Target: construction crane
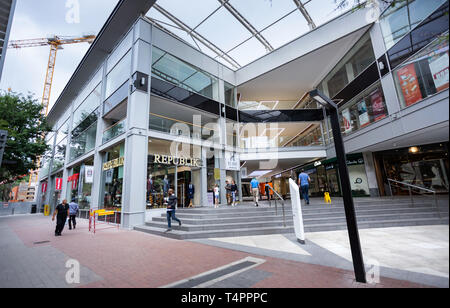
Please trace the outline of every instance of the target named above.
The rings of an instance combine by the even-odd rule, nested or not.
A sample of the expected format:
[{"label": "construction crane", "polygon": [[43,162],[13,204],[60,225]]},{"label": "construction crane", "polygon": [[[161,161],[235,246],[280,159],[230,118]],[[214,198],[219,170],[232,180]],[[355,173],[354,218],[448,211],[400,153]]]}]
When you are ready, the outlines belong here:
[{"label": "construction crane", "polygon": [[[59,49],[63,49],[62,45],[70,44],[85,43],[91,44],[95,39],[96,35],[85,35],[80,37],[56,36],[49,38],[28,39],[22,40],[14,40],[9,42],[8,48],[16,49],[45,46],[50,46],[50,51],[42,99],[42,107],[43,105],[42,114],[47,117],[51,93],[53,79],[57,52]],[[32,182],[37,182],[39,170],[34,170],[30,172],[29,185],[30,187]],[[37,164],[39,167],[41,158],[39,156]]]},{"label": "construction crane", "polygon": [[46,116],[48,112],[52,85],[55,66],[57,52],[59,49],[63,49],[62,45],[70,44],[83,43],[92,43],[95,39],[96,35],[86,35],[79,37],[56,36],[49,38],[30,39],[22,40],[14,40],[9,42],[8,48],[19,49],[24,48],[46,46],[50,46],[50,51],[43,93],[42,100],[43,109],[42,113]]}]

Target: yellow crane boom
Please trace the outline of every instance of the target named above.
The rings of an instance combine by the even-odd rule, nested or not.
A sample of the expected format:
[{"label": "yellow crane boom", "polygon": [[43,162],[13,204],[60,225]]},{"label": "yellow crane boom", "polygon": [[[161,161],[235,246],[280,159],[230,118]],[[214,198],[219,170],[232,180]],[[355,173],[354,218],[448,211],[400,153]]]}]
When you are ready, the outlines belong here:
[{"label": "yellow crane boom", "polygon": [[[42,114],[47,117],[51,93],[53,79],[57,53],[58,49],[62,49],[62,45],[81,43],[87,43],[91,44],[95,39],[96,35],[85,35],[80,37],[68,37],[56,36],[49,38],[28,39],[22,40],[13,40],[8,43],[8,48],[16,49],[45,46],[50,46],[50,51],[47,68],[42,99],[42,107],[43,105]],[[32,182],[37,182],[38,178],[38,170],[34,170],[30,172],[29,185],[30,186]],[[40,158],[39,156],[37,164],[39,167],[40,163]]]}]

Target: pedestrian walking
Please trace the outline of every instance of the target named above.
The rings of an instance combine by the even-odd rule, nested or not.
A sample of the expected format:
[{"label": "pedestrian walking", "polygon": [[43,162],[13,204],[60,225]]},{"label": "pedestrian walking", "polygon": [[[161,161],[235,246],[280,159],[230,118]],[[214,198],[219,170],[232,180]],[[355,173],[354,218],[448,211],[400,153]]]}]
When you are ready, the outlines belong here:
[{"label": "pedestrian walking", "polygon": [[233,180],[230,188],[231,192],[232,203],[232,207],[235,207],[236,203],[236,196],[238,188],[234,180]]},{"label": "pedestrian walking", "polygon": [[255,203],[255,206],[258,207],[259,189],[259,183],[257,179],[255,178],[253,178],[250,183],[252,190],[253,199]]},{"label": "pedestrian walking", "polygon": [[214,188],[214,194],[215,204],[214,208],[217,208],[219,204],[219,186],[216,184]]},{"label": "pedestrian walking", "polygon": [[309,187],[311,180],[308,174],[303,170],[301,170],[301,172],[299,175],[298,184],[300,187],[301,193],[306,202],[307,205],[309,205]]},{"label": "pedestrian walking", "polygon": [[227,182],[226,180],[226,184],[225,187],[226,193],[227,205],[231,205],[231,185],[228,180]]},{"label": "pedestrian walking", "polygon": [[72,223],[73,225],[73,229],[77,228],[76,227],[76,216],[78,213],[79,209],[79,205],[77,204],[75,199],[72,199],[71,203],[69,203],[69,230],[72,230]]},{"label": "pedestrian walking", "polygon": [[67,204],[67,200],[64,199],[61,204],[58,205],[55,209],[55,210],[53,214],[52,221],[54,221],[56,215],[57,219],[55,232],[55,236],[61,236],[61,234],[64,228],[67,218],[69,215],[69,205]]},{"label": "pedestrian walking", "polygon": [[171,227],[171,221],[172,219],[178,222],[180,227],[182,224],[181,222],[175,215],[177,201],[177,198],[174,193],[173,189],[169,189],[168,191],[167,204],[167,214],[168,228],[166,232],[172,230]]}]

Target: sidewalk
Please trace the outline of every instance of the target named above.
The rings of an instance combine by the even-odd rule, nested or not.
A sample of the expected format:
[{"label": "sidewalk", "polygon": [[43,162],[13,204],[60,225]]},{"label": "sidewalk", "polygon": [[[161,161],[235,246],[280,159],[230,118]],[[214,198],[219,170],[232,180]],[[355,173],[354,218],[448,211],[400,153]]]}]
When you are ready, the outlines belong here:
[{"label": "sidewalk", "polygon": [[[426,287],[405,281],[381,277],[379,284],[360,284],[355,282],[353,271],[248,253],[194,242],[174,240],[133,231],[113,229],[98,230],[95,235],[88,232],[88,221],[79,219],[76,231],[65,228],[61,237],[54,237],[54,225],[49,217],[35,216],[0,218],[0,287],[162,287],[179,282],[209,271],[212,280],[204,282],[205,287],[222,288],[289,288],[312,287]],[[65,278],[67,270],[64,263],[70,259],[78,260],[81,266],[81,280],[79,284],[67,284]],[[219,276],[223,267],[243,260],[252,265],[233,275]],[[253,259],[260,261],[253,263],[248,261],[249,257]]]}]

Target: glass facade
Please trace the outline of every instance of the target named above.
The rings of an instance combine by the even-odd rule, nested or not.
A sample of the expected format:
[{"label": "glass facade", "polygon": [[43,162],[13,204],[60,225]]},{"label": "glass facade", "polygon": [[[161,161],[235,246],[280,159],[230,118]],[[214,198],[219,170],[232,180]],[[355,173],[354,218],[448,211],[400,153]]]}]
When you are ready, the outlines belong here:
[{"label": "glass facade", "polygon": [[156,47],[153,47],[152,52],[152,76],[163,80],[182,88],[209,98],[216,101],[219,101],[219,88],[218,79],[210,74],[203,71],[187,63]]},{"label": "glass facade", "polygon": [[397,68],[393,73],[399,98],[400,98],[402,108],[408,107],[424,99],[441,91],[448,89],[449,85],[449,41],[447,33],[439,37],[433,42]]},{"label": "glass facade", "polygon": [[131,71],[131,67],[132,53],[130,49],[125,55],[107,75],[106,78],[106,83],[105,98],[109,97],[123,84],[130,78]]},{"label": "glass facade", "polygon": [[126,129],[126,118],[124,119],[119,121],[109,127],[105,130],[103,134],[102,141],[103,144],[107,142],[124,133],[125,133]]},{"label": "glass facade", "polygon": [[70,162],[81,156],[87,153],[95,148],[96,137],[97,127],[97,121],[92,123],[92,124],[79,134],[75,135],[73,133],[70,145]]},{"label": "glass facade", "polygon": [[[449,143],[445,143],[424,145],[408,148],[404,148],[374,153],[374,158],[380,169],[378,182],[383,194],[390,195],[389,187],[387,179],[390,179],[411,184],[433,190],[437,192],[448,193],[449,189],[449,159],[448,157]],[[392,193],[395,195],[409,195],[408,190],[392,187]]]},{"label": "glass facade", "polygon": [[[105,153],[103,160],[104,163],[102,167],[103,177],[103,193],[102,204],[101,208],[117,210],[122,208],[122,196],[124,169],[123,163],[124,155],[124,144],[121,144],[112,148]],[[108,162],[117,162],[117,164],[108,164]]]},{"label": "glass facade", "polygon": [[101,99],[101,84],[99,84],[87,97],[79,107],[74,111],[73,118],[73,123],[72,128],[76,128],[92,115],[95,110],[99,107]]},{"label": "glass facade", "polygon": [[389,49],[404,37],[409,31],[415,27],[425,18],[446,1],[444,0],[407,0],[403,1],[397,1],[390,6],[383,14],[380,20],[380,23],[386,48]]},{"label": "glass facade", "polygon": [[366,69],[369,65],[375,61],[375,58],[369,33],[366,33],[355,45],[348,53],[330,73],[319,85],[318,88],[326,95],[332,98],[342,90],[347,85]]},{"label": "glass facade", "polygon": [[388,114],[383,91],[380,82],[377,83],[364,91],[349,102],[340,109],[341,123],[341,130],[344,135],[347,135],[382,119],[386,118]]},{"label": "glass facade", "polygon": [[237,103],[236,102],[236,87],[226,82],[224,82],[224,90],[225,104],[231,107],[236,108]]}]

